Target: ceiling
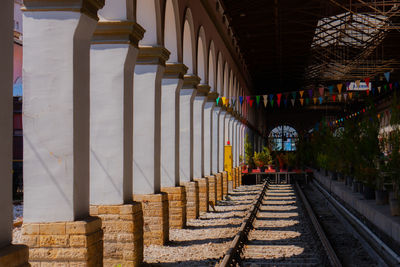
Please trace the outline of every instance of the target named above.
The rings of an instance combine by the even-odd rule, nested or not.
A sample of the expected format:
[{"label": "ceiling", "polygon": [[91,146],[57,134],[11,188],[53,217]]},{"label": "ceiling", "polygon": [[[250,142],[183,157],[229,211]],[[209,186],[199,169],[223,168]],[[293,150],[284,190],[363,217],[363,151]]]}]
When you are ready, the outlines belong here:
[{"label": "ceiling", "polygon": [[399,1],[379,0],[242,0],[222,0],[225,12],[238,42],[251,76],[255,93],[267,93],[298,90],[305,87],[337,81],[353,80],[359,78],[371,77],[397,67],[400,60],[400,25],[399,21],[400,15]]}]

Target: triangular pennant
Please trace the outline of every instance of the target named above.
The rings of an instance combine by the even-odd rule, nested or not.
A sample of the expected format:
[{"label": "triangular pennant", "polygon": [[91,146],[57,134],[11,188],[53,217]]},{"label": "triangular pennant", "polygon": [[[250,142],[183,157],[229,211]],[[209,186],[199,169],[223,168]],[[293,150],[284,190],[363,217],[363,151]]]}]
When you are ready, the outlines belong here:
[{"label": "triangular pennant", "polygon": [[347,99],[347,93],[345,93],[343,94],[344,98],[344,101],[348,100]]},{"label": "triangular pennant", "polygon": [[317,98],[315,96],[313,99],[314,105],[317,103]]},{"label": "triangular pennant", "polygon": [[313,91],[311,88],[309,91],[308,89],[309,97],[310,98],[314,97],[313,96]]},{"label": "triangular pennant", "polygon": [[339,83],[341,84],[337,84],[337,86],[339,94],[341,93],[343,84]]},{"label": "triangular pennant", "polygon": [[274,95],[272,94],[269,96],[270,98],[271,101],[274,97]]},{"label": "triangular pennant", "polygon": [[323,100],[323,97],[321,95],[319,98],[319,104],[322,104]]},{"label": "triangular pennant", "polygon": [[376,88],[373,87],[372,90],[372,94],[375,95]]},{"label": "triangular pennant", "polygon": [[247,103],[250,103],[251,97],[250,96],[246,96]]},{"label": "triangular pennant", "polygon": [[254,100],[252,99],[249,100],[250,107],[252,107],[252,106],[254,102]]},{"label": "triangular pennant", "polygon": [[302,98],[300,98],[301,105],[303,106],[304,102],[304,99]]},{"label": "triangular pennant", "polygon": [[324,94],[324,87],[320,87],[319,90],[320,97],[321,96],[325,95]]},{"label": "triangular pennant", "polygon": [[296,99],[297,92],[292,92],[292,98],[295,99]]},{"label": "triangular pennant", "polygon": [[379,86],[378,89],[378,93],[382,92],[381,91],[381,86]]},{"label": "triangular pennant", "polygon": [[300,91],[299,91],[301,99],[302,97],[303,99],[304,90]]},{"label": "triangular pennant", "polygon": [[387,81],[388,83],[390,79],[390,72],[385,72],[384,75]]},{"label": "triangular pennant", "polygon": [[355,82],[358,89],[360,86],[360,80],[356,80]]},{"label": "triangular pennant", "polygon": [[334,103],[336,100],[336,95],[332,95],[332,99]]},{"label": "triangular pennant", "polygon": [[222,97],[222,104],[225,105],[226,105],[226,99],[227,101],[226,97]]},{"label": "triangular pennant", "polygon": [[365,83],[366,83],[367,87],[369,87],[370,77],[368,77],[364,79]]},{"label": "triangular pennant", "polygon": [[282,94],[280,93],[278,93],[277,96],[277,102],[279,108],[280,106],[281,98]]},{"label": "triangular pennant", "polygon": [[370,90],[368,88],[366,91],[367,96],[369,96]]},{"label": "triangular pennant", "polygon": [[237,102],[236,97],[233,97],[233,99],[231,99],[232,106],[234,106],[235,108],[236,104],[236,100]]},{"label": "triangular pennant", "polygon": [[264,106],[267,107],[268,97],[268,95],[263,95],[263,98]]},{"label": "triangular pennant", "polygon": [[390,90],[392,90],[393,86],[393,84],[391,82],[389,85]]},{"label": "triangular pennant", "polygon": [[260,101],[260,97],[258,94],[256,97],[256,104],[258,108],[259,106]]},{"label": "triangular pennant", "polygon": [[348,92],[350,93],[348,94],[350,99],[352,99],[353,93],[352,92]]},{"label": "triangular pennant", "polygon": [[270,101],[271,107],[273,107],[274,101],[271,97]]},{"label": "triangular pennant", "polygon": [[396,81],[394,84],[394,85],[397,89],[399,86],[399,82]]},{"label": "triangular pennant", "polygon": [[284,95],[285,99],[287,99],[289,95],[289,93],[285,93]]},{"label": "triangular pennant", "polygon": [[216,102],[218,106],[220,99],[220,97],[217,97]]},{"label": "triangular pennant", "polygon": [[284,105],[286,109],[287,106],[287,98],[284,99]]},{"label": "triangular pennant", "polygon": [[310,104],[309,103],[309,98],[306,98],[305,101],[306,105]]},{"label": "triangular pennant", "polygon": [[333,92],[334,86],[332,85],[331,84],[328,88],[330,94],[334,93]]},{"label": "triangular pennant", "polygon": [[291,99],[292,106],[296,105],[295,104],[295,99]]},{"label": "triangular pennant", "polygon": [[384,85],[384,90],[387,91],[387,84]]},{"label": "triangular pennant", "polygon": [[350,82],[346,82],[346,90],[349,90]]},{"label": "triangular pennant", "polygon": [[338,97],[338,101],[341,102],[342,98],[342,94],[339,94]]},{"label": "triangular pennant", "polygon": [[241,96],[239,96],[239,100],[241,105],[243,104],[243,97]]}]

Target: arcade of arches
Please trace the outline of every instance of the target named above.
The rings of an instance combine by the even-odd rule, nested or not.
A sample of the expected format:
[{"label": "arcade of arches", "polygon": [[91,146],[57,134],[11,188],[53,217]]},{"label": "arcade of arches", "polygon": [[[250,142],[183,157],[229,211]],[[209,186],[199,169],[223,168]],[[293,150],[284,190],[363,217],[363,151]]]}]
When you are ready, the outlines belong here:
[{"label": "arcade of arches", "polygon": [[[1,2],[0,31],[2,38],[0,42],[0,184],[0,245],[4,252],[0,252],[0,266],[24,266],[28,261],[34,266],[51,266],[56,263],[69,263],[73,266],[108,266],[121,263],[125,266],[138,266],[143,260],[143,246],[154,244],[163,245],[169,240],[169,229],[185,229],[187,220],[198,218],[199,214],[209,210],[209,202],[215,203],[241,184],[240,159],[244,158],[244,136],[248,135],[256,151],[261,151],[269,138],[274,141],[278,149],[294,150],[297,132],[308,130],[324,116],[338,113],[337,104],[323,110],[319,107],[305,108],[295,112],[284,110],[270,112],[263,108],[254,109],[248,101],[233,101],[227,105],[221,102],[257,94],[261,96],[262,73],[252,73],[257,67],[253,50],[249,48],[251,42],[256,43],[249,31],[248,42],[240,32],[245,30],[238,20],[231,23],[227,13],[233,18],[246,16],[235,10],[232,1],[206,0],[23,0],[23,53],[24,209],[22,235],[25,245],[12,245],[12,199],[11,195],[12,107],[12,45],[12,1]],[[232,145],[232,169],[230,176],[224,168],[224,149],[228,142]],[[287,77],[281,70],[279,84],[273,83],[278,88]],[[279,69],[289,67],[289,63],[279,65]],[[240,38],[233,34],[237,25]],[[266,59],[263,53],[260,61]]]}]

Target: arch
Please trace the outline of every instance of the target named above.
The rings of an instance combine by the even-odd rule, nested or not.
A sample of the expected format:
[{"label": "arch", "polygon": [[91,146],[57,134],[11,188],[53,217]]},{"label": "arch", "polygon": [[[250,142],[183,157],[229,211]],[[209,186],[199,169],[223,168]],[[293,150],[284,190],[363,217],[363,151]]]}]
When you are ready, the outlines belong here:
[{"label": "arch", "polygon": [[229,69],[228,64],[229,63],[225,62],[224,71],[224,77],[223,92],[223,96],[228,97],[229,97],[229,90],[228,92],[229,88]]},{"label": "arch", "polygon": [[193,19],[192,14],[189,8],[186,11],[183,30],[183,62],[188,68],[187,74],[197,74],[196,67],[195,39],[194,28]]},{"label": "arch", "polygon": [[220,96],[223,96],[223,61],[221,52],[220,51],[218,55],[217,72],[217,91]]},{"label": "arch", "polygon": [[171,52],[168,62],[182,62],[182,50],[180,45],[182,41],[181,38],[182,38],[181,34],[179,14],[178,10],[179,10],[178,4],[176,0],[167,0],[166,3],[165,13],[164,34],[164,44],[166,48]]},{"label": "arch", "polygon": [[208,65],[208,83],[211,88],[211,91],[215,92],[217,89],[215,85],[216,85],[217,81],[217,76],[219,75],[216,75],[217,71],[217,66],[215,60],[215,49],[214,42],[211,40],[209,48]]},{"label": "arch", "polygon": [[296,149],[296,142],[298,138],[298,134],[294,127],[293,127],[286,125],[280,125],[278,126],[277,126],[271,130],[268,136],[269,141],[269,145],[273,151],[295,151]]},{"label": "arch", "polygon": [[98,11],[98,14],[100,21],[107,20],[105,21],[114,20],[126,20],[135,21],[136,19],[135,8],[134,1],[120,0],[115,0],[111,1],[105,1],[105,4],[103,8]]},{"label": "arch", "polygon": [[207,68],[206,61],[207,63],[206,43],[206,38],[204,28],[201,26],[199,30],[197,42],[197,69],[198,75],[201,79],[201,83],[206,83],[207,81]]},{"label": "arch", "polygon": [[233,97],[234,95],[233,96],[234,90],[234,80],[233,73],[232,69],[230,69],[229,80],[228,95],[228,97]]},{"label": "arch", "polygon": [[146,30],[143,39],[138,43],[141,45],[157,45],[162,44],[162,34],[161,25],[162,19],[161,12],[160,1],[156,0],[137,0],[136,10],[139,11],[136,15],[138,24],[139,24]]}]

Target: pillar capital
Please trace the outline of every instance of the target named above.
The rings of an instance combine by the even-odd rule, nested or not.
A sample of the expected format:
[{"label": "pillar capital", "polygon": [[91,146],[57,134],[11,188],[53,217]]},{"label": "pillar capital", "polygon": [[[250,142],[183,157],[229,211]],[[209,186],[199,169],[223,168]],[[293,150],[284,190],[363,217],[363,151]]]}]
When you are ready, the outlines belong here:
[{"label": "pillar capital", "polygon": [[197,89],[198,84],[199,84],[201,79],[196,75],[184,75],[184,81],[182,89]]},{"label": "pillar capital", "polygon": [[139,53],[136,64],[141,65],[160,65],[165,66],[165,62],[168,60],[170,53],[165,47],[161,46],[139,46]]},{"label": "pillar capital", "polygon": [[208,92],[207,99],[208,102],[215,102],[218,97],[219,94],[217,92],[213,91],[212,92]]},{"label": "pillar capital", "polygon": [[185,75],[188,69],[189,68],[185,65],[181,63],[166,63],[166,68],[164,74],[164,79],[184,79],[184,75]]},{"label": "pillar capital", "polygon": [[94,19],[98,21],[97,11],[103,7],[105,3],[105,0],[61,0],[57,1],[53,0],[24,0],[24,8],[21,10],[31,12],[38,11],[50,11],[79,12],[85,14]]},{"label": "pillar capital", "polygon": [[207,96],[210,90],[210,86],[207,84],[198,84],[197,87],[197,96]]},{"label": "pillar capital", "polygon": [[138,48],[138,43],[143,37],[145,31],[140,25],[135,22],[131,21],[100,21],[98,23],[92,39],[92,44],[130,44]]}]

